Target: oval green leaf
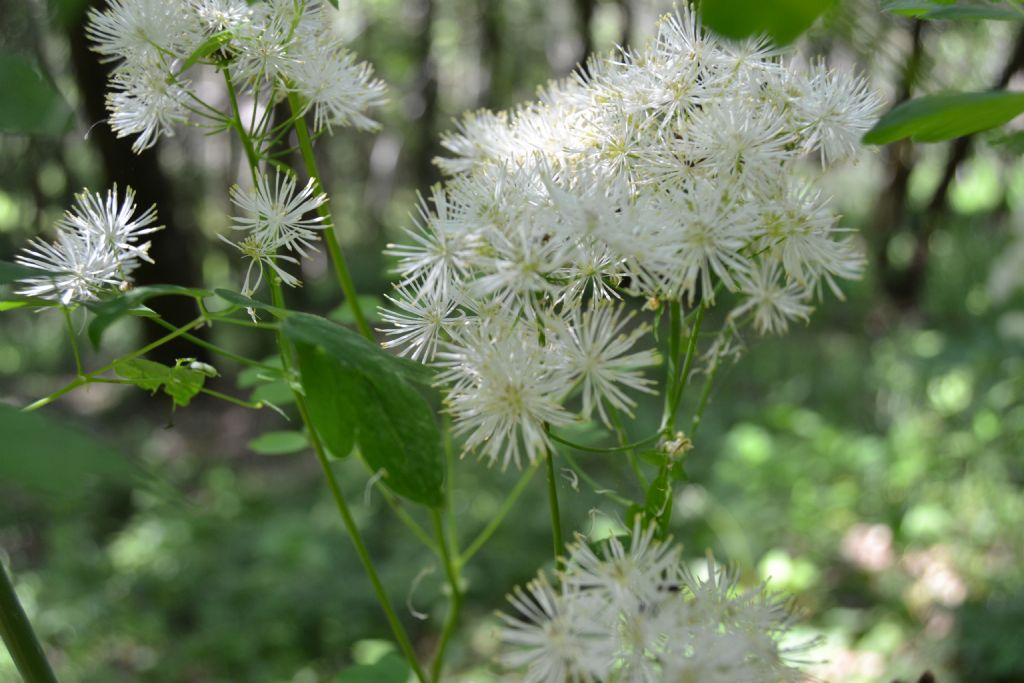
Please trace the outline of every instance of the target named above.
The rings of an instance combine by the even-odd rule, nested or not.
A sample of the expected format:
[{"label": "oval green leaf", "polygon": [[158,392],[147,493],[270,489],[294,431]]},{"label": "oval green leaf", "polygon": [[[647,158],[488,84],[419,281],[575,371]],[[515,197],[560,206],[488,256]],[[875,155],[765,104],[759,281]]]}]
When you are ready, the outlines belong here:
[{"label": "oval green leaf", "polygon": [[1004,124],[1024,112],[1024,93],[1001,91],[953,93],[926,96],[904,102],[882,117],[863,139],[866,144],[886,144],[908,137],[917,142],[938,142],[968,135]]},{"label": "oval green leaf", "polygon": [[262,455],[285,455],[299,452],[309,447],[309,440],[305,433],[297,431],[272,431],[250,440],[247,445],[250,450]]},{"label": "oval green leaf", "polygon": [[53,84],[44,78],[29,60],[17,55],[0,54],[0,80],[5,94],[0,100],[0,131],[27,135],[56,136],[68,131],[72,120],[71,110]]}]

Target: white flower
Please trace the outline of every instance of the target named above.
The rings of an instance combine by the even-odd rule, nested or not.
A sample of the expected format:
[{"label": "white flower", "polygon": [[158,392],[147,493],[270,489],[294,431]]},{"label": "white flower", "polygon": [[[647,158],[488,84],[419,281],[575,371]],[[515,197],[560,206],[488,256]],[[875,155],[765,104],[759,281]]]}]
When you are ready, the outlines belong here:
[{"label": "white flower", "polygon": [[331,130],[333,125],[344,126],[351,125],[364,130],[374,130],[380,126],[365,114],[366,110],[383,104],[386,100],[384,82],[374,78],[372,66],[365,62],[358,62],[356,57],[342,46],[340,41],[323,34],[317,38],[301,41],[289,54],[295,61],[285,61],[280,68],[287,77],[289,87],[300,95],[307,109],[312,108],[314,115],[314,130]]},{"label": "white flower", "polygon": [[108,0],[107,8],[103,10],[90,9],[86,34],[93,43],[93,49],[108,60],[124,58],[130,63],[168,52],[178,55],[183,52],[187,55],[192,45],[197,43],[196,24],[187,0]]},{"label": "white flower", "polygon": [[126,63],[114,71],[106,99],[107,108],[110,113],[110,124],[117,137],[138,136],[131,147],[134,152],[139,153],[153,146],[161,136],[173,136],[175,125],[188,120],[188,83],[179,81],[171,76],[170,68],[161,56],[151,56],[144,59],[136,59]]},{"label": "white flower", "polygon": [[538,578],[528,584],[525,591],[517,586],[507,598],[518,614],[514,616],[498,613],[504,625],[501,635],[502,640],[515,648],[501,655],[500,660],[506,666],[512,668],[526,667],[525,683],[576,683],[600,680],[608,674],[608,638],[604,629],[594,620],[595,614],[588,607],[594,603],[577,594],[570,596],[558,593],[552,588],[544,575],[540,574]]},{"label": "white flower", "polygon": [[221,235],[217,236],[224,241],[238,249],[249,261],[241,292],[245,296],[253,296],[262,283],[266,266],[270,267],[275,274],[281,279],[282,283],[292,287],[301,286],[301,281],[283,269],[279,262],[283,261],[298,264],[298,259],[277,253],[282,245],[279,240],[275,240],[272,236],[266,233],[252,232],[239,242],[233,242]]},{"label": "white flower", "polygon": [[520,467],[523,453],[531,463],[548,452],[552,446],[545,427],[569,424],[573,418],[560,404],[571,385],[571,378],[562,364],[559,350],[541,344],[534,327],[529,323],[495,317],[484,322],[469,322],[456,331],[454,340],[437,353],[438,365],[445,369],[437,381],[452,384],[446,400],[448,411],[453,415],[456,434],[469,434],[465,444],[467,450],[480,449],[492,464],[501,461],[503,470],[511,463]]},{"label": "white flower", "polygon": [[139,265],[139,259],[152,262],[148,255],[149,242],[140,243],[141,236],[160,230],[163,226],[154,226],[156,219],[155,206],[136,217],[135,193],[130,187],[126,189],[123,201],[119,201],[116,185],[106,196],[84,190],[75,196],[76,204],[56,223],[57,241],[51,244],[35,239],[15,259],[20,265],[44,271],[44,275],[22,279],[29,287],[18,290],[19,294],[59,301],[65,305],[97,299],[103,293],[130,281],[130,275]]},{"label": "white flower", "polygon": [[856,153],[861,139],[877,120],[882,104],[877,94],[870,89],[863,77],[838,74],[830,70],[819,60],[813,64],[802,86],[801,96],[795,99],[796,111],[804,131],[806,149],[820,150],[821,162],[826,166],[853,157]]},{"label": "white flower", "polygon": [[255,88],[263,82],[273,83],[290,67],[294,67],[299,61],[293,50],[302,40],[307,40],[320,29],[319,4],[305,0],[269,0],[254,5],[250,20],[239,26],[233,42],[234,58],[230,66],[232,78],[247,87]]},{"label": "white flower", "polygon": [[556,319],[551,326],[562,334],[567,367],[582,381],[583,408],[581,416],[588,420],[595,408],[605,425],[611,424],[604,406],[605,402],[617,409],[631,415],[636,402],[626,394],[622,387],[654,394],[651,386],[654,382],[643,377],[638,369],[660,364],[660,356],[652,349],[630,353],[636,341],[650,331],[648,325],[638,325],[627,331],[627,327],[634,314],[623,316],[621,307],[597,304],[582,313],[579,307],[573,309],[569,320]]},{"label": "white flower", "polygon": [[245,215],[233,217],[232,229],[258,234],[262,240],[306,256],[306,249],[316,251],[313,243],[320,240],[318,232],[327,228],[321,215],[307,216],[328,201],[325,194],[315,192],[315,182],[311,177],[302,190],[296,191],[296,177],[288,173],[276,172],[273,180],[266,174],[259,175],[255,188],[244,190],[238,185],[232,186],[230,194],[232,202],[243,211]]},{"label": "white flower", "polygon": [[524,673],[524,680],[536,683],[564,683],[568,681],[650,683],[693,681],[704,683],[754,683],[804,680],[800,672],[787,661],[798,648],[780,648],[779,641],[791,626],[792,618],[784,603],[768,593],[763,585],[744,591],[739,588],[735,575],[716,566],[711,558],[706,580],[681,566],[679,549],[654,538],[654,530],[636,523],[629,548],[615,537],[596,552],[579,536],[560,576],[561,588],[552,588],[542,574],[523,591],[517,588],[509,598],[518,613],[514,616],[499,615],[504,624],[500,637],[507,647],[498,659],[505,666]]},{"label": "white flower", "polygon": [[783,282],[779,264],[773,261],[752,264],[749,272],[738,276],[740,290],[746,298],[744,302],[732,310],[728,316],[732,319],[739,319],[748,312],[753,312],[754,326],[759,333],[783,334],[791,321],[799,319],[806,321],[813,309],[807,302],[809,292],[792,280]]},{"label": "white flower", "polygon": [[[411,288],[398,287],[394,296],[385,294],[385,298],[398,310],[381,309],[381,319],[392,326],[384,330],[384,334],[392,338],[382,344],[383,348],[403,347],[399,355],[409,354],[412,360],[433,361],[440,338],[452,335],[456,318],[454,314],[458,306],[456,300],[444,298],[444,294],[441,290],[415,287],[417,283],[413,283]],[[417,289],[420,293],[419,298],[414,298],[411,289]]]},{"label": "white flower", "polygon": [[107,193],[105,199],[101,194],[84,191],[75,195],[76,205],[71,211],[67,211],[57,224],[58,230],[72,232],[97,238],[112,252],[122,271],[126,274],[137,268],[139,259],[153,263],[148,254],[150,242],[139,243],[140,237],[160,230],[164,227],[152,225],[157,221],[155,205],[136,217],[135,191],[130,187],[126,188],[123,201],[119,201],[116,183]]},{"label": "white flower", "polygon": [[95,235],[60,230],[57,234],[57,241],[51,244],[35,239],[14,258],[19,265],[44,271],[40,276],[24,278],[19,281],[27,286],[15,291],[19,295],[53,300],[65,305],[96,300],[102,291],[116,287],[122,280],[122,273],[113,251]]}]

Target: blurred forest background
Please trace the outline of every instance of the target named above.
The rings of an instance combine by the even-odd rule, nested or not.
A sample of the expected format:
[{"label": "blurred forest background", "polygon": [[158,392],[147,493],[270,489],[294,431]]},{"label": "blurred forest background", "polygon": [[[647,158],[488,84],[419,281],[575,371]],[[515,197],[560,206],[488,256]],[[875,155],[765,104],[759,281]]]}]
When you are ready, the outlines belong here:
[{"label": "blurred forest background", "polygon": [[[678,492],[675,536],[695,558],[709,548],[753,581],[770,577],[774,588],[792,593],[804,622],[800,636],[824,635],[814,671],[830,681],[886,681],[931,669],[941,683],[1024,681],[1024,179],[1023,150],[1000,133],[938,145],[892,144],[833,174],[831,189],[848,225],[858,229],[869,258],[868,276],[849,288],[846,303],[826,299],[810,322],[781,338],[749,339],[746,355],[722,372],[689,465],[693,482]],[[353,662],[372,662],[387,649],[388,629],[329,501],[315,460],[306,453],[276,456],[256,453],[249,443],[267,430],[292,428],[281,418],[198,397],[191,407],[171,413],[169,401],[123,386],[93,385],[46,408],[55,449],[22,453],[11,435],[0,435],[0,550],[62,682],[344,682],[343,669]],[[670,3],[653,0],[342,0],[336,21],[354,49],[391,87],[377,135],[341,131],[317,145],[340,233],[360,290],[374,306],[389,287],[383,245],[400,239],[418,198],[440,176],[431,162],[454,115],[476,107],[504,108],[529,99],[548,78],[566,76],[587,53],[643,42]],[[183,132],[138,157],[102,123],[106,67],[89,51],[83,29],[87,0],[1,0],[0,51],[30,58],[76,112],[72,129],[62,136],[0,136],[0,257],[8,261],[29,236],[47,234],[77,190],[131,184],[169,228],[154,237],[155,265],[139,269],[140,281],[237,288],[240,262],[215,236],[227,230],[228,188],[245,169],[242,150],[222,137]],[[966,90],[1021,86],[1024,34],[1014,21],[924,22],[884,14],[875,0],[844,0],[799,41],[796,59],[823,57],[838,68],[860,68],[890,103],[949,87]],[[504,593],[533,575],[551,550],[539,477],[497,538],[467,569],[469,604],[451,660],[461,682],[497,680],[485,667]],[[443,615],[443,572],[424,573],[432,559],[409,538],[351,458],[338,465],[385,581],[425,654]],[[0,402],[20,407],[64,384],[75,372],[60,316],[14,311],[0,314]],[[467,538],[491,517],[514,478],[467,458],[457,466],[460,522]],[[562,496],[568,526],[598,537],[614,525],[616,510],[586,486],[574,492],[566,479]],[[324,258],[307,266],[304,289],[289,292],[291,306],[344,317],[332,288],[317,286]],[[220,362],[219,391],[286,401],[287,389]],[[162,330],[128,318],[109,330],[104,354],[88,353],[92,368]],[[598,480],[614,489],[624,463],[580,453],[577,457]],[[61,453],[72,428],[99,437],[107,446],[72,459]],[[222,345],[262,356],[253,339],[221,326],[205,332]],[[197,355],[196,348],[169,346],[164,360]],[[19,680],[3,652],[0,681]]]}]

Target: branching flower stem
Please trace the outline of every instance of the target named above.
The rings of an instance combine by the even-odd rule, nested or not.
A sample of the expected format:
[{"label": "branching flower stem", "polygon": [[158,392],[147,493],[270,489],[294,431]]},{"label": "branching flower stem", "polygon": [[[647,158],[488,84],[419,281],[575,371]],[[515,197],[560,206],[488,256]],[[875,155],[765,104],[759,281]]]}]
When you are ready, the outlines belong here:
[{"label": "branching flower stem", "polygon": [[431,516],[438,546],[449,584],[451,593],[451,600],[448,615],[445,622],[431,669],[431,675],[433,683],[441,683],[445,652],[457,625],[463,598],[458,567],[449,548],[448,542],[445,536],[443,520],[440,513],[435,509],[431,509]]},{"label": "branching flower stem", "polygon": [[[661,429],[664,436],[671,437],[675,429],[676,415],[681,397],[688,380],[696,354],[698,341],[706,307],[702,303],[697,310],[688,337],[685,356],[682,360],[682,367],[676,376],[674,368],[678,366],[678,360],[670,365],[670,381],[666,389],[667,401]],[[675,314],[670,316],[670,324],[673,328],[670,334],[678,336],[678,330],[681,326],[678,310],[675,304],[671,311]],[[673,355],[678,359],[678,340]]]},{"label": "branching flower stem", "polygon": [[42,648],[20,603],[6,568],[0,562],[0,634],[19,672],[27,683],[58,683],[50,667]]},{"label": "branching flower stem", "polygon": [[[197,346],[246,366],[262,369],[275,374],[281,374],[281,368],[263,363],[235,353],[222,347],[206,341],[194,335],[186,333],[182,335],[182,338]],[[153,322],[169,330],[175,330],[178,328],[161,317],[152,318]]]},{"label": "branching flower stem", "polygon": [[116,364],[139,357],[158,347],[163,345],[197,327],[201,325],[206,321],[206,317],[200,317],[145,346],[117,359],[95,371],[81,375],[67,385],[45,397],[38,400],[23,409],[24,412],[31,412],[50,404],[58,398],[74,390],[79,387],[89,383],[102,374],[113,369]]},{"label": "branching flower stem", "polygon": [[498,529],[541,466],[541,459],[537,459],[528,467],[501,505],[498,511],[473,541],[459,555],[457,565],[461,567],[466,565],[471,558],[482,548]]},{"label": "branching flower stem", "polygon": [[[327,234],[324,240],[331,258],[337,280],[347,300],[358,330],[366,338],[373,341],[373,333],[359,304],[357,293],[344,256],[338,243],[336,225],[333,220],[328,201],[318,207],[317,211],[325,222]],[[302,157],[309,177],[314,180],[317,192],[326,193],[313,151],[310,135],[304,118],[301,114],[302,110],[299,96],[293,92],[289,92],[288,99],[293,115],[294,124]]]},{"label": "branching flower stem", "polygon": [[[417,658],[410,639],[398,617],[385,590],[333,471],[327,454],[311,422],[304,395],[292,388],[297,408],[315,454],[323,472],[336,507],[351,541],[371,583],[377,599],[383,611],[399,646],[420,683],[430,683]],[[293,366],[292,348],[282,332],[278,331],[277,338],[279,350],[286,373],[291,374]],[[284,308],[283,294],[277,276],[270,278],[272,302],[277,307]]]}]

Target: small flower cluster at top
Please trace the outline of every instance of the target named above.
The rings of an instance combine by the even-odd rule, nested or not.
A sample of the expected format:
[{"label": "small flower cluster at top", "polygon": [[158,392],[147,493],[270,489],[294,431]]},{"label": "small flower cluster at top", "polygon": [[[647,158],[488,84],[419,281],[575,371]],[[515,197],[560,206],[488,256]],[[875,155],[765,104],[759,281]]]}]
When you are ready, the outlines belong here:
[{"label": "small flower cluster at top", "polygon": [[[384,101],[385,84],[373,77],[372,68],[347,51],[331,27],[331,14],[320,0],[109,0],[107,9],[91,12],[87,32],[99,54],[118,63],[111,76],[107,103],[112,128],[119,137],[136,136],[133,149],[138,153],[154,145],[160,137],[173,135],[176,124],[206,120],[214,128],[247,126],[246,134],[256,156],[262,158],[292,122],[274,123],[271,104],[294,94],[302,116],[311,112],[316,134],[342,125],[374,130],[377,125],[365,112]],[[272,178],[261,173],[250,190],[232,188],[231,199],[246,215],[234,219],[232,229],[247,233],[238,243],[224,238],[250,260],[242,291],[249,297],[258,289],[268,266],[286,285],[297,286],[300,280],[283,269],[283,263],[299,263],[294,254],[305,257],[319,238],[313,231],[326,228],[322,218],[303,218],[326,202],[326,196],[315,192],[313,180],[298,190],[294,177],[279,173]],[[190,69],[201,63],[214,63],[227,75],[228,99],[236,111],[225,115],[216,104],[204,100],[189,78]],[[249,93],[255,101],[251,121],[231,120],[238,110],[237,91]]]},{"label": "small flower cluster at top", "polygon": [[732,329],[749,322],[759,333],[783,333],[790,321],[806,319],[824,284],[839,295],[837,280],[859,277],[864,259],[814,183],[824,167],[855,156],[861,136],[871,125],[881,102],[858,75],[830,71],[820,61],[803,70],[789,67],[765,41],[725,42],[704,31],[691,9],[663,17],[656,39],[642,49],[593,60],[573,78],[547,86],[539,100],[510,112],[470,114],[443,143],[455,156],[437,161],[451,178],[424,202],[409,244],[390,247],[400,277],[385,318],[389,342],[416,359],[442,366],[456,426],[493,461],[518,462],[523,449],[531,461],[550,444],[543,428],[575,419],[562,405],[577,385],[583,387],[582,418],[604,405],[627,412],[634,403],[622,389],[649,389],[637,368],[657,361],[652,351],[629,353],[644,328],[627,329],[623,295],[640,297],[653,306],[667,300],[712,305],[720,288],[735,292],[737,302],[727,318]]},{"label": "small flower cluster at top", "polygon": [[788,605],[766,592],[765,586],[741,591],[734,574],[710,561],[706,578],[700,577],[680,563],[680,549],[654,540],[652,528],[644,532],[637,524],[628,551],[617,537],[608,540],[599,555],[578,537],[559,577],[559,588],[552,587],[543,572],[524,589],[517,587],[509,597],[516,614],[498,613],[503,625],[499,636],[506,647],[498,661],[519,674],[525,683],[607,682],[640,683],[695,681],[702,683],[776,683],[805,680],[792,663],[793,655],[814,642],[787,650],[778,642],[793,625]]},{"label": "small flower cluster at top", "polygon": [[106,59],[120,62],[111,74],[107,103],[112,127],[119,137],[137,136],[132,148],[138,153],[154,145],[161,135],[173,135],[175,125],[190,120],[190,115],[221,122],[222,114],[193,88],[188,73],[193,64],[212,58],[225,69],[236,86],[272,103],[291,92],[299,94],[306,109],[313,110],[316,131],[330,129],[332,125],[372,128],[377,125],[364,112],[384,100],[384,84],[373,78],[371,66],[357,61],[330,28],[330,17],[319,0],[269,0],[249,4],[246,0],[109,0],[107,9],[91,12],[87,31],[96,51]]},{"label": "small flower cluster at top", "polygon": [[97,300],[106,292],[125,289],[131,282],[130,274],[144,261],[153,263],[148,254],[150,242],[139,242],[142,236],[163,228],[154,224],[157,219],[155,206],[136,216],[135,192],[130,187],[126,189],[123,200],[119,200],[115,185],[105,196],[85,190],[75,196],[75,206],[56,223],[57,240],[51,243],[35,238],[14,259],[21,266],[40,271],[40,275],[24,278],[18,282],[26,286],[16,291],[19,295],[56,301],[65,306]]}]

